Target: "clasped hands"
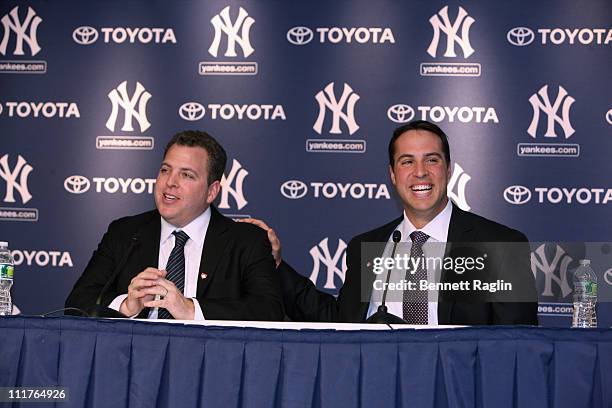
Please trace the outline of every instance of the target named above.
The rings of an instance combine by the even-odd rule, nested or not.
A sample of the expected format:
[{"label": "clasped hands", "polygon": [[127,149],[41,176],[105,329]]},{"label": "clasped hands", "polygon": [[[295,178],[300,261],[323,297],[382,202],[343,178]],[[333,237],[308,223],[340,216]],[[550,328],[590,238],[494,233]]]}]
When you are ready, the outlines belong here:
[{"label": "clasped hands", "polygon": [[[128,288],[127,298],[122,303],[119,311],[127,316],[134,316],[141,312],[143,309],[148,307],[153,308],[157,307],[167,309],[170,314],[176,319],[183,320],[190,320],[194,319],[195,313],[195,306],[193,302],[190,298],[186,298],[178,289],[173,282],[165,279],[167,271],[150,267],[147,268],[132,279]],[[161,296],[156,300],[156,295]]]}]

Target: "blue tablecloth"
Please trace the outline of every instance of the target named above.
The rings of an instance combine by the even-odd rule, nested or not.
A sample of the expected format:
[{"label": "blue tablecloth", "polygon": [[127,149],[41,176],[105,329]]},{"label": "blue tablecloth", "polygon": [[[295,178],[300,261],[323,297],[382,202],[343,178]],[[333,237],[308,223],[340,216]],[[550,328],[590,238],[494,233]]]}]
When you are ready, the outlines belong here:
[{"label": "blue tablecloth", "polygon": [[0,317],[0,386],[63,386],[69,389],[70,401],[55,405],[59,407],[271,407],[537,407],[612,407],[612,331],[605,329],[580,330],[547,328],[483,327],[452,329],[376,331],[288,330],[155,324],[141,322],[58,318]]}]

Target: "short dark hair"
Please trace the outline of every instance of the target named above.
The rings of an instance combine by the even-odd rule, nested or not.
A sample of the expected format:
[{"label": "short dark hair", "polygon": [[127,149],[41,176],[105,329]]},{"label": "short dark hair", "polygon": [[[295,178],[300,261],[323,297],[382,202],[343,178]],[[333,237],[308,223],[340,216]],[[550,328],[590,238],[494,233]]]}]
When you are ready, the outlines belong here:
[{"label": "short dark hair", "polygon": [[438,136],[441,142],[444,156],[448,166],[450,163],[450,149],[447,136],[441,128],[430,122],[423,120],[415,120],[399,127],[394,130],[393,135],[389,143],[388,149],[389,159],[389,163],[392,167],[394,163],[395,141],[404,133],[411,130],[426,130]]},{"label": "short dark hair", "polygon": [[200,147],[206,150],[209,160],[208,169],[208,179],[207,181],[209,185],[216,181],[221,179],[225,170],[227,159],[226,153],[222,146],[210,135],[204,131],[188,130],[175,134],[165,147],[163,158],[165,158],[170,148],[174,145],[193,147]]}]

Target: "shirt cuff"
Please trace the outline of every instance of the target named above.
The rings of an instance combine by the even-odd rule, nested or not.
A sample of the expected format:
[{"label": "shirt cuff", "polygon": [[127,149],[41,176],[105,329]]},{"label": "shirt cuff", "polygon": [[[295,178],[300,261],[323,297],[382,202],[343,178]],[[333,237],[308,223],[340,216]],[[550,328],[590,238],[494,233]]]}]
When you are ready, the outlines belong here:
[{"label": "shirt cuff", "polygon": [[195,310],[194,311],[194,320],[198,321],[206,320],[204,316],[203,317],[203,313],[198,301],[196,298],[191,298],[192,302],[193,300]]},{"label": "shirt cuff", "polygon": [[[127,294],[123,294],[118,296],[110,303],[108,307],[115,310],[120,312],[120,307],[123,302],[127,297]],[[138,314],[138,313],[132,316],[129,316],[130,319],[134,319]]]}]

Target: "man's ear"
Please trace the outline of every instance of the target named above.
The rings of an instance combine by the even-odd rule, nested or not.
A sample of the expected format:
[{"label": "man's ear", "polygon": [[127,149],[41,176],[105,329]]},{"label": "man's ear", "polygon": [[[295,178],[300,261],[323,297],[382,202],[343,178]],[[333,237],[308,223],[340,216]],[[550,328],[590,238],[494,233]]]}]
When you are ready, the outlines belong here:
[{"label": "man's ear", "polygon": [[392,165],[390,165],[388,166],[390,178],[393,185],[395,186],[396,184],[395,176]]},{"label": "man's ear", "polygon": [[219,180],[216,180],[208,186],[208,195],[206,200],[209,205],[212,204],[218,195],[221,189],[220,182]]}]

